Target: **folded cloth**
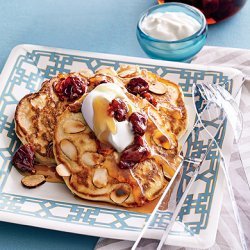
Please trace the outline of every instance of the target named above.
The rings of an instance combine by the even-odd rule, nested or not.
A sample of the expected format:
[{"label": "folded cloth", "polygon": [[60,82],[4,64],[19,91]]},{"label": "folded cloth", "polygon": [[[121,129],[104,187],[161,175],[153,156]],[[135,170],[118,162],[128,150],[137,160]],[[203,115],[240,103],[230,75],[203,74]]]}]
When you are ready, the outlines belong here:
[{"label": "folded cloth", "polygon": [[[196,64],[211,65],[217,65],[236,68],[240,70],[245,74],[246,80],[243,87],[241,96],[240,109],[243,113],[244,127],[240,142],[236,144],[233,150],[230,163],[230,173],[233,177],[232,180],[238,185],[234,185],[235,189],[235,194],[247,243],[250,249],[250,194],[249,190],[250,180],[250,50],[205,46],[201,52],[193,59],[192,63]],[[215,245],[211,249],[217,250],[222,249],[240,249],[239,240],[237,237],[237,227],[233,224],[234,219],[229,197],[227,192],[225,192],[219,225]],[[100,238],[95,247],[96,250],[109,250],[111,249],[120,250],[130,249],[135,242],[103,238]],[[156,248],[159,241],[148,239],[143,239],[143,250],[152,250]],[[164,246],[162,250],[174,250],[187,249],[191,250],[191,248],[183,248],[171,246]],[[243,165],[243,168],[239,167]]]}]

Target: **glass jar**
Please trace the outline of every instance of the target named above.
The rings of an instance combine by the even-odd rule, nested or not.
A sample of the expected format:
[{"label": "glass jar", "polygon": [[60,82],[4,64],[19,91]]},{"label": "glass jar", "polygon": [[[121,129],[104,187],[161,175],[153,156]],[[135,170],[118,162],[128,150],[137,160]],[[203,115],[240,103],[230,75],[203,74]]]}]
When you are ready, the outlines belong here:
[{"label": "glass jar", "polygon": [[[229,17],[233,15],[237,12],[243,7],[247,0],[175,0],[174,2],[179,2],[188,4],[196,7],[202,11],[206,17],[208,25],[209,24],[214,24]],[[169,2],[173,2],[173,1],[165,0],[158,0],[159,5],[160,4]]]}]

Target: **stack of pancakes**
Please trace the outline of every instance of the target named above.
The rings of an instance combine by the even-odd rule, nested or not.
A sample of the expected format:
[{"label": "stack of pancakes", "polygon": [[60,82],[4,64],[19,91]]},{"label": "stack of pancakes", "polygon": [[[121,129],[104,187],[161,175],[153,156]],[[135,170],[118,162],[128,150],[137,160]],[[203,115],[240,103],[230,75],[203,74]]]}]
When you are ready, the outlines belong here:
[{"label": "stack of pancakes", "polygon": [[[87,93],[74,102],[61,101],[54,91],[53,85],[60,79],[60,75],[44,83],[41,89],[36,93],[25,96],[18,104],[15,116],[16,132],[23,144],[34,144],[36,161],[46,164],[56,163],[58,173],[64,180],[69,189],[76,195],[82,198],[90,200],[104,201],[126,207],[133,207],[140,206],[159,197],[169,182],[180,162],[178,139],[185,133],[187,125],[187,113],[184,102],[183,93],[178,85],[160,77],[147,70],[141,69],[137,66],[129,65],[123,65],[116,71],[112,68],[99,69],[94,74],[88,73],[70,73],[89,82]],[[129,99],[141,110],[147,114],[148,120],[146,132],[144,136],[152,155],[144,161],[137,164],[132,169],[120,169],[118,166],[120,154],[109,145],[104,145],[98,141],[94,133],[88,126],[81,112],[82,99],[99,84],[109,82],[120,85]],[[130,80],[138,77],[143,78],[149,85],[150,93],[157,102],[156,107],[142,97],[126,92],[126,86]]]}]

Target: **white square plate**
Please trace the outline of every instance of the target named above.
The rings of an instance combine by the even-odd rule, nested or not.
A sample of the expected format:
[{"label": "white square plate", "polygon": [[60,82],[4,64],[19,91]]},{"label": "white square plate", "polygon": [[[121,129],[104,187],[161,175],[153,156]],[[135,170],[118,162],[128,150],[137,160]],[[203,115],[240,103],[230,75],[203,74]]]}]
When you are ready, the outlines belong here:
[{"label": "white square plate", "polygon": [[[189,132],[192,127],[195,118],[191,95],[191,89],[194,82],[206,81],[210,83],[217,82],[224,82],[230,80],[229,89],[232,93],[236,84],[241,84],[243,77],[241,72],[235,69],[176,63],[141,58],[137,58],[106,54],[102,54],[44,47],[33,45],[19,45],[13,49],[2,72],[0,82],[0,190],[0,220],[10,222],[82,234],[121,239],[135,240],[149,214],[125,210],[118,207],[105,205],[98,203],[75,199],[64,184],[48,183],[32,190],[26,189],[19,183],[22,177],[11,164],[11,157],[20,144],[15,134],[13,117],[17,103],[25,95],[39,89],[40,85],[44,80],[52,77],[61,72],[77,71],[85,67],[95,70],[103,66],[113,66],[117,69],[120,64],[137,64],[154,72],[178,84],[182,87],[189,113],[190,120]],[[209,158],[198,177],[179,214],[179,219],[185,223],[186,228],[183,232],[176,223],[168,240],[168,244],[201,248],[208,247],[213,244],[216,234],[222,199],[223,177],[215,154],[212,150]],[[226,162],[229,160],[232,144],[232,137],[228,135],[231,129],[224,125],[221,130],[217,139],[222,147]],[[148,237],[157,239],[157,231],[163,228],[169,218],[167,214],[157,214],[153,223],[150,228]],[[200,140],[197,145],[197,155],[205,146]]]}]

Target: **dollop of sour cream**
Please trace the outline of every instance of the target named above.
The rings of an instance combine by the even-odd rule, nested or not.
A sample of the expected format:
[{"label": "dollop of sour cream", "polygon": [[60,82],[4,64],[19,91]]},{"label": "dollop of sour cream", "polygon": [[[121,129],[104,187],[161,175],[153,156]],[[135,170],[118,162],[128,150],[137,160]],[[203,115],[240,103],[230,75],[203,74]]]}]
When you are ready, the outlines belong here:
[{"label": "dollop of sour cream", "polygon": [[176,41],[191,36],[197,32],[201,28],[201,24],[196,20],[192,17],[182,12],[166,12],[164,13],[154,13],[149,15],[144,18],[141,24],[141,28],[143,32],[154,38],[167,41]]},{"label": "dollop of sour cream", "polygon": [[132,143],[134,139],[134,135],[130,124],[127,120],[119,122],[112,117],[108,115],[108,110],[109,104],[112,100],[116,98],[120,98],[124,100],[129,106],[133,110],[133,106],[132,102],[128,99],[121,87],[116,84],[112,83],[106,83],[99,85],[86,96],[82,104],[81,110],[84,118],[90,128],[92,129],[96,136],[101,142],[110,144],[119,152],[123,151],[126,147]]}]

